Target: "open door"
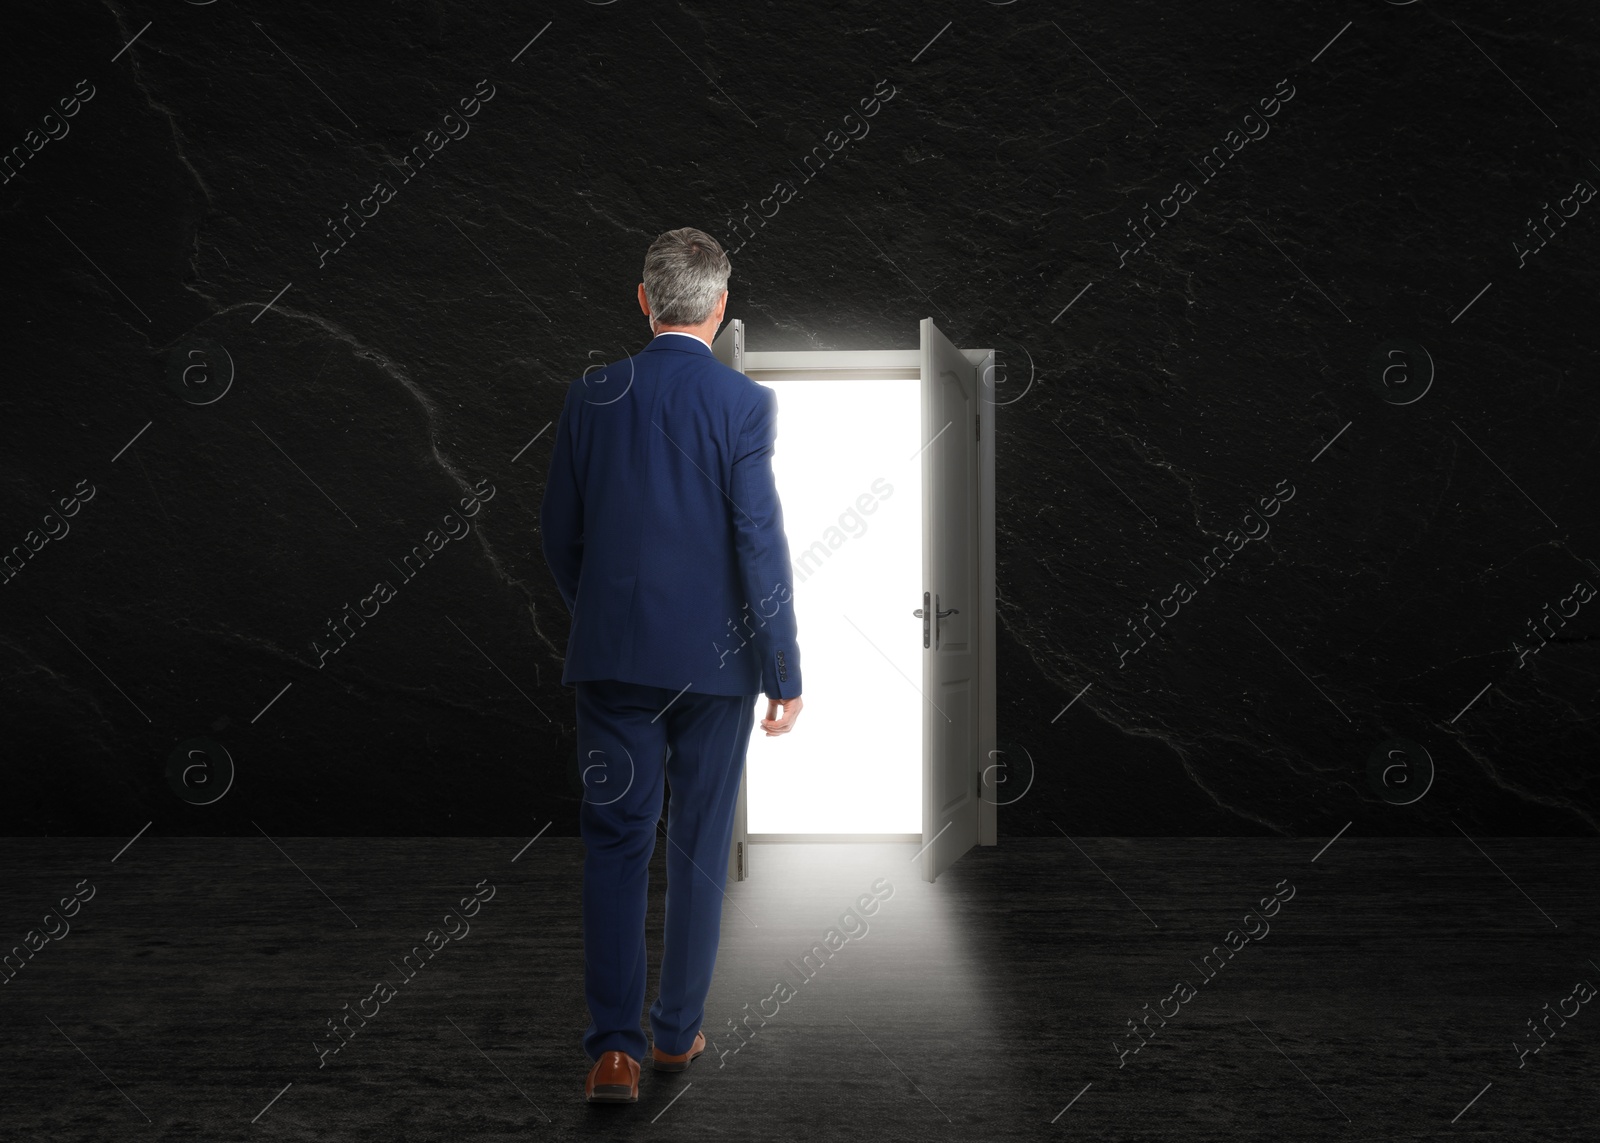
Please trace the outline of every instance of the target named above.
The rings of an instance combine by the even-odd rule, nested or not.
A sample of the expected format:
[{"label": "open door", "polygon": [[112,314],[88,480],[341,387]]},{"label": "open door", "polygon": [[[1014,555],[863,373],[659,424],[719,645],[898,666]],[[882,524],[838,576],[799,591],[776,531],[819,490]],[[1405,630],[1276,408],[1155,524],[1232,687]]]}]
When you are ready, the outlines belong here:
[{"label": "open door", "polygon": [[923,640],[923,878],[931,882],[978,841],[980,809],[979,708],[979,563],[978,559],[980,448],[978,367],[937,329],[930,317],[920,322],[920,343],[923,506],[923,604],[911,613],[920,620]]},{"label": "open door", "polygon": [[[746,879],[749,849],[747,778],[742,769],[737,799],[728,862],[727,880],[731,882]],[[744,372],[744,340],[742,319],[730,319],[713,341],[712,350],[718,361],[740,372]]]},{"label": "open door", "polygon": [[[828,351],[747,351],[742,323],[735,318],[713,340],[717,360],[760,381],[819,376],[919,379],[921,452],[914,460],[921,469],[921,596],[905,638],[921,641],[922,779],[921,874],[930,882],[976,844],[997,844],[996,800],[984,795],[984,771],[1003,771],[995,748],[994,641],[994,416],[983,417],[984,382],[997,366],[995,350],[959,350],[927,318],[921,321],[919,350]],[[751,875],[747,771],[741,775],[729,855],[728,881],[745,880]],[[906,584],[908,595],[920,585]]]}]

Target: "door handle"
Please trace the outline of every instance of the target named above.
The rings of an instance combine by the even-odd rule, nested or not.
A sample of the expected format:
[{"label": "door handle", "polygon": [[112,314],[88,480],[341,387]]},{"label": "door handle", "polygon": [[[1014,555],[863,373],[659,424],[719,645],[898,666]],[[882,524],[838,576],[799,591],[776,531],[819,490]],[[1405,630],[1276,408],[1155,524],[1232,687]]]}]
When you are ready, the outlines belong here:
[{"label": "door handle", "polygon": [[[929,593],[924,591],[924,607],[913,610],[912,615],[923,619],[924,648],[928,648],[930,644],[930,613],[928,607]],[[932,618],[940,619],[960,612],[956,608],[940,610],[935,607],[932,613]],[[935,604],[940,601],[936,595],[934,599]]]}]

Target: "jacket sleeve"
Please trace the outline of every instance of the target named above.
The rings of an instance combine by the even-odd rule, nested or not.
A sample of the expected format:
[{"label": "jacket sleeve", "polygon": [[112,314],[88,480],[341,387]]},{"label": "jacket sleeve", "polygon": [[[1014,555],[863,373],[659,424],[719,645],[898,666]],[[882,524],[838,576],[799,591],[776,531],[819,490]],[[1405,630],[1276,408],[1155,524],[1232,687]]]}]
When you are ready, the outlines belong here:
[{"label": "jacket sleeve", "polygon": [[541,504],[540,517],[541,542],[544,555],[569,613],[575,614],[575,601],[579,584],[584,541],[582,492],[576,474],[570,437],[573,386],[570,385],[556,429],[550,468]]},{"label": "jacket sleeve", "polygon": [[748,604],[741,621],[749,633],[750,647],[761,663],[761,689],[769,699],[782,699],[802,695],[800,662],[789,549],[783,526],[782,512],[771,465],[776,430],[777,398],[773,390],[762,385],[759,399],[743,425],[734,454],[729,494],[740,580]]}]

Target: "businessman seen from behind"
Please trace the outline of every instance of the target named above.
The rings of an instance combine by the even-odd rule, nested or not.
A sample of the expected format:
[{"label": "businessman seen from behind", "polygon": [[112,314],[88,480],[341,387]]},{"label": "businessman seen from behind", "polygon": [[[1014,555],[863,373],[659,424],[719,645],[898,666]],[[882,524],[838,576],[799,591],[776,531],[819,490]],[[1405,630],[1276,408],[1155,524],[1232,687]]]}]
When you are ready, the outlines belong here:
[{"label": "businessman seen from behind", "polygon": [[582,897],[586,997],[591,1019],[581,1042],[591,1065],[584,1092],[592,1102],[636,1102],[646,1041],[641,1024],[647,977],[645,926],[649,866],[667,783],[666,916],[658,996],[649,1010],[652,1064],[658,1071],[683,1071],[706,1047],[702,1026],[717,950],[736,800],[759,697],[768,699],[761,727],[770,736],[790,733],[803,704],[788,544],[771,466],[777,415],[776,393],[715,359],[711,345],[726,308],[731,263],[717,240],[692,227],[661,233],[648,249],[637,299],[654,335],[639,353],[571,381],[559,419],[541,512],[542,549],[572,619],[562,680],[576,690],[577,747],[584,791],[579,820],[585,846]]}]

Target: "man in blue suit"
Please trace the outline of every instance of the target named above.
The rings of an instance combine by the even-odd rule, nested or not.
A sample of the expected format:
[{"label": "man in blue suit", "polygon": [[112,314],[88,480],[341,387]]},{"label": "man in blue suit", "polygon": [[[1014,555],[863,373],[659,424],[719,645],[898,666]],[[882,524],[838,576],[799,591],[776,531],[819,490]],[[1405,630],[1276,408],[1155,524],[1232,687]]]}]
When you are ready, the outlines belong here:
[{"label": "man in blue suit", "polygon": [[716,360],[710,345],[725,312],[731,264],[717,240],[692,227],[663,232],[649,247],[637,298],[655,336],[642,351],[570,383],[559,419],[541,512],[542,548],[572,620],[562,682],[575,686],[578,748],[584,791],[579,824],[586,845],[582,892],[586,999],[592,1017],[582,1043],[592,1065],[584,1087],[589,1101],[635,1102],[646,1043],[640,1020],[647,979],[645,932],[648,877],[666,781],[669,785],[666,919],[659,995],[649,1011],[655,1069],[682,1072],[706,1047],[701,1027],[717,951],[734,813],[758,696],[769,698],[762,727],[769,736],[789,733],[803,705],[790,558],[771,463],[776,427],[776,393]]}]

